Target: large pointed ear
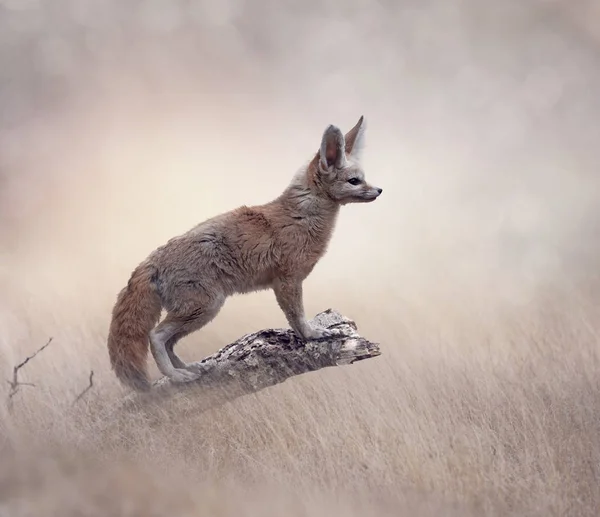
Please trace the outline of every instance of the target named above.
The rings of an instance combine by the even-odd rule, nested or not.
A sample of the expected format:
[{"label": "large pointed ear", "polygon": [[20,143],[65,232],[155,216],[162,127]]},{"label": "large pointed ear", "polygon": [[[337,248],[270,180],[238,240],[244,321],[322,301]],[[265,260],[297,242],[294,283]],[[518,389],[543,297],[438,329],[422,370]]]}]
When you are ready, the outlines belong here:
[{"label": "large pointed ear", "polygon": [[358,157],[364,145],[364,133],[365,129],[364,118],[365,117],[361,116],[357,123],[345,136],[345,151],[349,156]]},{"label": "large pointed ear", "polygon": [[319,154],[320,154],[320,164],[326,171],[332,166],[339,168],[344,166],[346,162],[345,153],[345,139],[340,129],[330,124],[323,133]]}]

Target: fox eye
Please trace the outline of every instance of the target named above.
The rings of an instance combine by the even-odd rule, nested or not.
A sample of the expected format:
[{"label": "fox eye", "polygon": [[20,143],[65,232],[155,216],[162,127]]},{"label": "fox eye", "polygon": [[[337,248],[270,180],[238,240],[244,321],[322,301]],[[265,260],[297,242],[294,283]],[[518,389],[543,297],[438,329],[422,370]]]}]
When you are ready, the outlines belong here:
[{"label": "fox eye", "polygon": [[349,183],[353,185],[359,185],[361,182],[362,181],[358,178],[354,177],[349,179],[348,182]]}]

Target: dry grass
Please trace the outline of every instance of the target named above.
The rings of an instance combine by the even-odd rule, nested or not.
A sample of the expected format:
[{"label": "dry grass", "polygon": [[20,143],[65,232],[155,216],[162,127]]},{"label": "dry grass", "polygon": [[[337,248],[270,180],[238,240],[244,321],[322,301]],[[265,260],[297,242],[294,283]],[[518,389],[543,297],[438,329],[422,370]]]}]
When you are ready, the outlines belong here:
[{"label": "dry grass", "polygon": [[[70,406],[79,383],[58,366],[60,350],[49,350],[27,374],[28,380],[44,379],[40,388],[19,393],[13,415],[2,418],[7,430],[0,493],[9,515],[85,515],[319,515],[495,515],[594,515],[600,503],[600,434],[597,332],[598,310],[590,304],[566,308],[567,299],[546,307],[544,311],[519,311],[483,321],[458,312],[452,316],[420,318],[405,307],[401,325],[392,321],[390,306],[373,307],[360,315],[371,335],[383,343],[384,356],[354,366],[311,373],[216,409],[196,414],[200,400],[185,398],[159,408],[120,413],[114,408],[121,392],[105,367],[99,376],[103,380],[84,402]],[[189,358],[198,353],[187,344],[183,348]],[[85,371],[75,374],[85,387]],[[379,318],[389,324],[367,324]]]}]

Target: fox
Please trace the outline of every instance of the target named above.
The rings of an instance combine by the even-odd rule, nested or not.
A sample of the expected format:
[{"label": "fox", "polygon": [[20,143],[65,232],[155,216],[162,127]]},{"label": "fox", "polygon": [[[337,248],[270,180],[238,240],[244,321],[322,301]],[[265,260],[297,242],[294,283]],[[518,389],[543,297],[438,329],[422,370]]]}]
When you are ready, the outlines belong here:
[{"label": "fox", "polygon": [[[111,367],[122,384],[139,391],[148,391],[151,386],[147,370],[147,357],[149,348],[160,372],[174,383],[184,383],[196,380],[199,376],[173,351],[178,341],[205,326],[216,317],[229,296],[271,289],[291,329],[304,341],[324,339],[335,335],[335,331],[311,326],[304,315],[303,283],[328,248],[341,206],[351,203],[371,203],[381,195],[382,189],[368,184],[360,160],[365,130],[364,115],[356,123],[345,135],[336,125],[329,124],[322,134],[320,146],[312,158],[296,172],[288,186],[276,199],[261,205],[240,207],[205,220],[183,234],[172,238],[149,254],[132,272],[126,286],[119,292],[112,311],[107,341]],[[167,315],[159,324],[163,309]]]}]

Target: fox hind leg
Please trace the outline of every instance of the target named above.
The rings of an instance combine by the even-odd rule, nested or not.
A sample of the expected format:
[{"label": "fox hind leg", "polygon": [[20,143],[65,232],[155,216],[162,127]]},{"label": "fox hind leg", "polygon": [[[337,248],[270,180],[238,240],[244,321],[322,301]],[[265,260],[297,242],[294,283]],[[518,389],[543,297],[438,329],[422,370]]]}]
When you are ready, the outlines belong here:
[{"label": "fox hind leg", "polygon": [[187,368],[186,363],[178,357],[174,350],[174,348],[177,342],[185,336],[181,334],[176,334],[165,342],[165,347],[170,360],[174,367],[178,369],[183,369]]},{"label": "fox hind leg", "polygon": [[167,343],[172,342],[175,337],[180,333],[178,331],[182,324],[167,316],[158,326],[150,332],[150,349],[156,363],[160,372],[170,378],[177,381],[184,382],[187,380],[193,380],[193,374],[185,369],[180,368],[173,363],[167,350]]},{"label": "fox hind leg", "polygon": [[187,365],[175,354],[174,347],[179,340],[193,332],[198,330],[207,324],[217,315],[225,300],[214,300],[203,309],[198,309],[188,314],[183,315],[178,312],[169,312],[164,320],[151,331],[150,335],[151,351],[160,372],[175,382],[184,382],[191,381],[197,378],[197,374],[187,369]]}]

